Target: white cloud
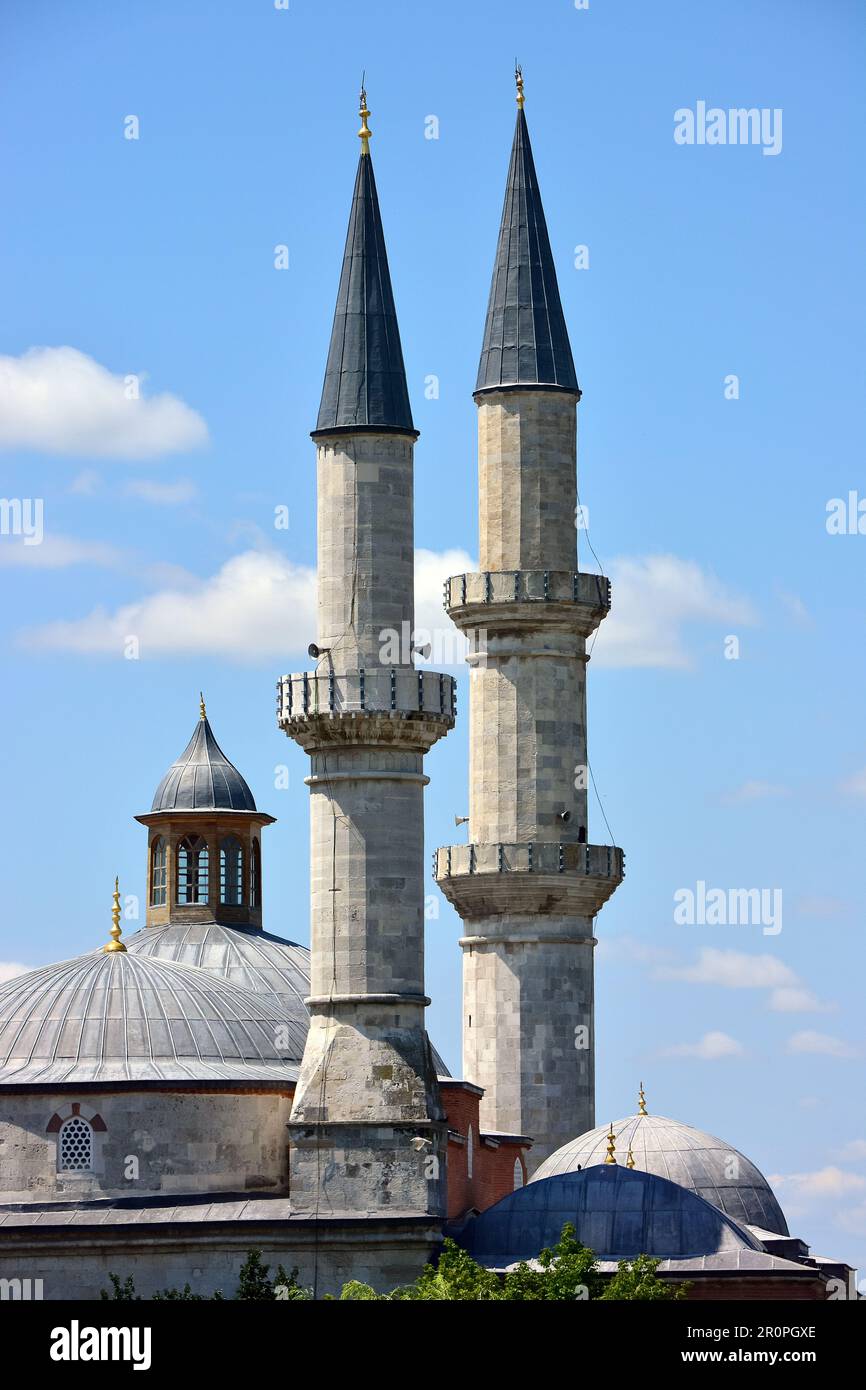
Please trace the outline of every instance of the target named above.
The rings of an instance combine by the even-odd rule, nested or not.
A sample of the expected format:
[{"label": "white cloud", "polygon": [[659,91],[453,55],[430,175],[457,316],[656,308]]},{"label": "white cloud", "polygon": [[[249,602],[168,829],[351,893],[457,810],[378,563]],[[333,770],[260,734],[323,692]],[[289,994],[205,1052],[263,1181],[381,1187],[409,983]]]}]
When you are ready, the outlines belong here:
[{"label": "white cloud", "polygon": [[866,798],[866,768],[863,768],[845,780],[840,784],[840,788],[844,794],[860,798]]},{"label": "white cloud", "polygon": [[[229,559],[214,576],[203,580],[182,573],[172,577],[167,588],[111,612],[99,607],[83,619],[53,622],[22,635],[25,646],[92,654],[120,654],[129,635],[139,639],[141,657],[214,653],[240,662],[291,658],[303,654],[316,632],[316,573],[311,567],[294,565],[277,551],[249,550]],[[441,607],[443,579],[469,560],[463,552],[448,552],[441,556],[422,549],[416,552],[416,627],[450,639],[449,624]]]},{"label": "white cloud", "polygon": [[3,537],[0,541],[0,566],[12,566],[36,569],[59,569],[80,564],[87,564],[105,567],[114,567],[122,563],[123,557],[120,551],[105,543],[81,540],[57,534],[45,536],[40,544],[26,544],[18,537]]},{"label": "white cloud", "polygon": [[724,805],[739,805],[772,798],[785,797],[790,795],[790,788],[783,785],[759,780],[748,780],[731,792],[724,795],[721,799]]},{"label": "white cloud", "polygon": [[788,1040],[787,1049],[790,1053],[823,1055],[841,1058],[852,1058],[858,1055],[858,1050],[848,1042],[826,1034],[806,1029],[793,1035]]},{"label": "white cloud", "polygon": [[595,958],[607,964],[646,964],[662,966],[676,959],[676,952],[668,948],[654,946],[628,934],[615,936],[601,936],[595,951]]},{"label": "white cloud", "polygon": [[190,501],[197,496],[198,490],[194,482],[187,479],[161,482],[149,479],[132,480],[127,484],[126,492],[143,500],[159,505],[175,505]]},{"label": "white cloud", "polygon": [[831,1165],[822,1169],[810,1172],[787,1174],[775,1174],[769,1178],[771,1188],[787,1188],[800,1200],[811,1197],[841,1197],[866,1188],[866,1177],[856,1174],[846,1172],[838,1167]]},{"label": "white cloud", "polygon": [[22,448],[57,454],[141,459],[198,447],[207,441],[207,427],[202,417],[180,399],[166,392],[147,398],[139,391],[136,399],[128,376],[115,374],[74,347],[33,347],[20,357],[0,356],[0,448]]},{"label": "white cloud", "polygon": [[806,1011],[823,1011],[828,1007],[820,1003],[789,966],[771,954],[755,955],[729,950],[704,948],[700,951],[697,961],[688,966],[664,966],[655,971],[656,978],[678,980],[689,983],[720,986],[734,989],[753,988],[770,990],[769,1006],[772,1010],[783,1012]]},{"label": "white cloud", "polygon": [[857,1139],[850,1142],[843,1146],[840,1155],[843,1159],[855,1161],[862,1159],[866,1159],[866,1139]]},{"label": "white cloud", "polygon": [[814,626],[814,621],[804,601],[796,593],[777,587],[777,595],[781,602],[787,609],[794,622],[800,627],[807,628]]},{"label": "white cloud", "polygon": [[3,983],[23,974],[28,973],[33,967],[16,962],[4,961],[0,961],[0,983]]},{"label": "white cloud", "polygon": [[85,469],[74,478],[67,489],[69,493],[79,495],[92,495],[98,488],[101,482],[100,476],[95,470]]},{"label": "white cloud", "polygon": [[702,1060],[715,1060],[726,1057],[740,1056],[744,1055],[744,1048],[737,1040],[721,1031],[709,1031],[695,1043],[685,1043],[672,1046],[662,1050],[661,1055],[668,1057],[693,1057]]},{"label": "white cloud", "polygon": [[[315,570],[289,563],[280,553],[258,546],[231,559],[211,578],[189,580],[111,612],[101,608],[82,619],[52,623],[25,636],[28,645],[89,653],[118,651],[129,633],[141,637],[142,655],[208,651],[239,660],[269,659],[305,651],[313,630]],[[752,621],[746,602],[724,598],[695,565],[669,556],[622,562],[615,601],[624,616],[601,660],[606,665],[687,665],[680,627],[694,618]],[[416,552],[416,630],[433,643],[430,664],[437,670],[460,663],[465,649],[464,640],[447,618],[442,607],[442,588],[446,577],[473,569],[473,559],[460,549],[438,553],[420,547]],[[190,608],[192,594],[197,595],[194,623]]]},{"label": "white cloud", "polygon": [[723,625],[725,630],[716,637],[719,661],[723,660],[722,639],[733,627],[753,625],[757,618],[748,600],[728,592],[716,578],[703,570],[697,563],[666,554],[619,559],[612,564],[612,611],[602,624],[593,649],[593,662],[608,667],[654,667],[687,668],[693,663],[686,647],[686,629],[693,624]]}]

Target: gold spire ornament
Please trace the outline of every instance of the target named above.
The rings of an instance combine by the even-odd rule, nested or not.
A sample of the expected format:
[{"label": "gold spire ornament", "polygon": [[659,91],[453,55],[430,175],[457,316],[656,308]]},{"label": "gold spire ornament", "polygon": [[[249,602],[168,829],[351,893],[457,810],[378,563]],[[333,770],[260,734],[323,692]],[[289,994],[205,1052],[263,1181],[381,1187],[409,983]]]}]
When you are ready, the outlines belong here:
[{"label": "gold spire ornament", "polygon": [[524,81],[522,73],[522,69],[519,64],[515,64],[515,78],[517,90],[516,101],[519,109],[523,109],[524,105]]},{"label": "gold spire ornament", "polygon": [[639,1114],[645,1116],[648,1114],[645,1095],[642,1081],[640,1082],[639,1097]]},{"label": "gold spire ornament", "polygon": [[120,939],[121,935],[120,919],[121,915],[119,887],[119,881],[116,876],[113,898],[112,923],[110,934],[112,940],[103,946],[103,953],[126,953],[126,947]]},{"label": "gold spire ornament", "polygon": [[372,133],[368,126],[368,118],[371,114],[367,106],[367,96],[365,88],[363,84],[364,79],[362,75],[362,84],[360,94],[360,108],[359,112],[362,123],[358,135],[362,142],[362,155],[369,155],[369,142]]},{"label": "gold spire ornament", "polygon": [[632,1169],[636,1167],[631,1145],[629,1143],[626,1165],[627,1168]]},{"label": "gold spire ornament", "polygon": [[607,1155],[604,1161],[607,1164],[616,1164],[615,1151],[615,1137],[611,1121],[609,1132],[607,1136],[608,1143],[607,1146]]},{"label": "gold spire ornament", "polygon": [[202,693],[200,690],[200,719],[205,721],[206,717],[206,710],[204,698]]}]

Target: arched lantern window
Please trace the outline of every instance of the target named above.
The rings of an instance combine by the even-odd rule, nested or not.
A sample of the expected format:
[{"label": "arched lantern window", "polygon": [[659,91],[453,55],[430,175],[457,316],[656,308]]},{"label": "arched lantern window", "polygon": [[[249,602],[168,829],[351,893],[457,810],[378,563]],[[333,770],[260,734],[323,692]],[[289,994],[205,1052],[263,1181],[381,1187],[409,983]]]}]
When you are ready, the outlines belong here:
[{"label": "arched lantern window", "polygon": [[92,1170],[93,1162],[93,1128],[80,1114],[75,1114],[65,1121],[60,1128],[58,1136],[58,1172],[88,1172]]},{"label": "arched lantern window", "polygon": [[259,839],[254,837],[252,841],[251,872],[250,897],[250,905],[255,908],[261,907],[261,852]]},{"label": "arched lantern window", "polygon": [[177,903],[182,904],[207,903],[208,899],[208,846],[202,837],[193,835],[184,837],[179,843],[177,853]]},{"label": "arched lantern window", "polygon": [[519,1190],[524,1184],[523,1168],[520,1159],[518,1158],[514,1162],[513,1179],[513,1184],[514,1190]]},{"label": "arched lantern window", "polygon": [[220,903],[228,905],[240,905],[243,897],[243,850],[240,842],[235,836],[229,836],[220,841]]},{"label": "arched lantern window", "polygon": [[152,906],[165,906],[167,898],[167,846],[166,841],[162,836],[158,836],[153,842],[151,852],[151,896],[150,900]]},{"label": "arched lantern window", "polygon": [[474,1134],[471,1124],[468,1129],[467,1140],[467,1177],[472,1180],[474,1169]]}]

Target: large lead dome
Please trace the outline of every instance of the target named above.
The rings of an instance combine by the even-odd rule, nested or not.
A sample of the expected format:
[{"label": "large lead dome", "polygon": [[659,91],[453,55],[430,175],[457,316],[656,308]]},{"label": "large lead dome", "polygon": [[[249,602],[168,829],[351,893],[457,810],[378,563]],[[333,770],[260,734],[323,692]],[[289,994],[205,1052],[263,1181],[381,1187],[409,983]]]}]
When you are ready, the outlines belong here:
[{"label": "large lead dome", "polygon": [[[696,1193],[741,1224],[751,1225],[785,1236],[789,1234],[784,1215],[765,1177],[749,1159],[720,1139],[674,1120],[660,1116],[640,1113],[613,1123],[617,1163],[625,1164],[630,1147],[636,1168],[670,1180]],[[607,1152],[609,1130],[606,1125],[580,1135],[547,1158],[531,1178],[532,1182],[604,1163]]]},{"label": "large lead dome", "polygon": [[295,1081],[307,1029],[269,1002],[203,970],[120,950],[111,953],[94,952],[19,976],[0,987],[0,1082],[12,1084],[30,1084],[163,1081]]}]

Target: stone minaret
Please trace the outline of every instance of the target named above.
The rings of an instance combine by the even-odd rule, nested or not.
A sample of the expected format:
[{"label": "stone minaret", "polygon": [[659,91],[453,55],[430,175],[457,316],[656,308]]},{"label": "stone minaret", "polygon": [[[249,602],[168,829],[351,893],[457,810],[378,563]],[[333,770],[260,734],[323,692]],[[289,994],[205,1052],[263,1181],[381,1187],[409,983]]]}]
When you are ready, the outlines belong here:
[{"label": "stone minaret", "polygon": [[282,677],[278,690],[278,724],[311,755],[311,1022],[289,1127],[292,1209],[324,1219],[372,1214],[427,1220],[430,1241],[444,1209],[444,1118],[425,1025],[423,845],[423,754],[454,725],[454,682],[449,676],[415,670],[413,658],[413,451],[417,433],[413,425],[369,144],[366,101],[362,92],[362,142],[317,429],[318,531],[318,636],[310,651],[316,670]]},{"label": "stone minaret", "polygon": [[453,577],[446,583],[446,611],[470,640],[471,693],[469,843],[437,851],[437,883],[463,919],[464,1030],[463,1075],[486,1089],[480,1115],[489,1129],[532,1136],[531,1168],[567,1140],[594,1126],[593,918],[624,876],[622,851],[589,843],[587,805],[586,640],[609,611],[610,585],[604,577],[578,572],[576,548],[576,405],[580,399],[523,109],[522,80],[518,72],[518,112],[476,389],[479,447],[480,573]]}]

